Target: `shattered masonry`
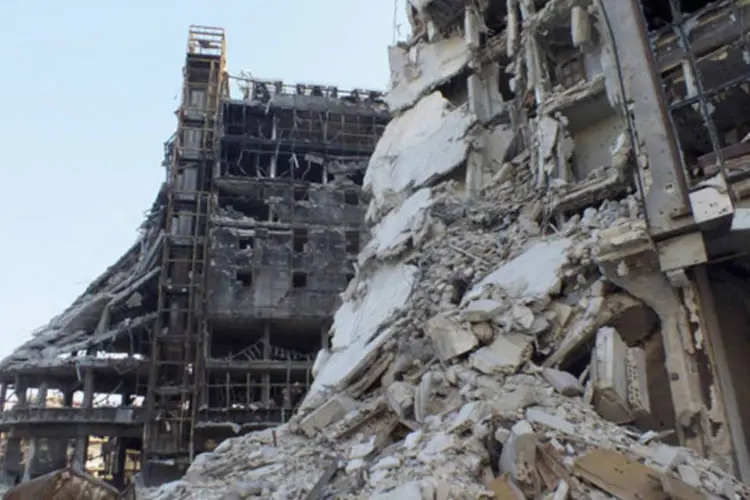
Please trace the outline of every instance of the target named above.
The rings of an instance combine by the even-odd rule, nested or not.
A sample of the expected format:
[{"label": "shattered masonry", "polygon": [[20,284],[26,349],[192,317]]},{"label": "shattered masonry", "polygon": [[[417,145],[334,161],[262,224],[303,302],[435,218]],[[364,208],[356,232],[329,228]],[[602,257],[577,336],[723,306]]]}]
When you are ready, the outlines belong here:
[{"label": "shattered masonry", "polygon": [[[314,356],[327,344],[326,333],[340,293],[354,276],[357,253],[366,242],[361,187],[367,162],[390,116],[379,92],[365,90],[346,91],[330,86],[295,84],[238,77],[241,95],[230,98],[225,65],[223,29],[194,26],[190,30],[177,132],[166,145],[168,180],[157,197],[136,244],[68,309],[0,364],[2,415],[0,428],[5,434],[2,471],[7,481],[31,479],[67,465],[69,450],[74,468],[88,467],[121,488],[137,471],[148,485],[180,477],[195,454],[210,450],[227,437],[284,423],[292,415],[310,385]],[[91,456],[103,455],[103,467]],[[106,437],[101,445],[94,436]]]},{"label": "shattered masonry", "polygon": [[312,371],[313,382],[293,417],[285,425],[223,440],[214,450],[198,455],[182,479],[140,493],[153,500],[252,498],[474,499],[479,498],[748,498],[750,493],[737,479],[750,480],[747,424],[750,297],[746,207],[748,152],[748,8],[745,2],[598,0],[407,0],[412,38],[389,49],[392,82],[386,101],[392,116],[369,159],[363,186],[370,200],[364,218],[370,232]]},{"label": "shattered masonry", "polygon": [[153,499],[272,498],[425,498],[747,498],[748,492],[735,478],[748,478],[745,392],[748,312],[748,268],[742,184],[749,128],[739,110],[748,104],[746,59],[747,17],[745,2],[670,2],[686,12],[671,12],[669,2],[540,0],[408,0],[412,39],[389,49],[392,81],[386,101],[393,116],[369,161],[363,188],[371,195],[366,216],[371,238],[359,254],[357,274],[346,290],[330,331],[330,346],[316,357],[313,385],[295,416],[284,426],[224,441],[215,451],[198,456],[183,479],[144,493]]}]

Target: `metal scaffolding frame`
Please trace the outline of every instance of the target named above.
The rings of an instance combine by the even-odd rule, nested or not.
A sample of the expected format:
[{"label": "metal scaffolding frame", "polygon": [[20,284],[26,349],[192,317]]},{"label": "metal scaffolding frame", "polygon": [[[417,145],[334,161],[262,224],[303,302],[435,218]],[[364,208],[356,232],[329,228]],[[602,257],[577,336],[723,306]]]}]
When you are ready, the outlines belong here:
[{"label": "metal scaffolding frame", "polygon": [[177,131],[172,145],[171,162],[168,166],[168,198],[165,222],[165,238],[158,295],[157,318],[152,337],[149,384],[146,401],[148,419],[144,431],[144,457],[146,461],[170,460],[180,468],[186,467],[194,456],[193,436],[204,373],[204,346],[209,333],[205,312],[205,279],[209,247],[208,230],[212,208],[212,186],[214,158],[214,139],[219,105],[226,89],[225,74],[226,55],[224,29],[192,25],[189,30],[181,104],[178,114]]}]

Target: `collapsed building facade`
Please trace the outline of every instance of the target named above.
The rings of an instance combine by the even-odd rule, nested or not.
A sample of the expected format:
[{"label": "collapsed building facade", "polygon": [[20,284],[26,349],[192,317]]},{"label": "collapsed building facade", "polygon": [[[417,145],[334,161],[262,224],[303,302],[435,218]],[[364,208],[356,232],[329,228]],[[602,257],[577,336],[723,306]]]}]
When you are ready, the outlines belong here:
[{"label": "collapsed building facade", "polygon": [[[340,292],[352,278],[364,226],[361,187],[367,160],[390,117],[379,93],[367,90],[344,91],[332,86],[288,84],[237,77],[242,96],[230,97],[230,77],[226,74],[224,31],[196,25],[190,29],[177,131],[165,146],[167,178],[142,228],[138,241],[66,310],[0,363],[0,429],[5,436],[2,470],[8,480],[27,480],[65,466],[85,467],[89,436],[108,437],[104,450],[112,482],[122,487],[127,450],[140,450],[141,472],[148,483],[178,478],[195,454],[212,448],[228,436],[283,423],[291,416],[310,384],[313,358],[321,348]],[[45,404],[49,391],[62,392],[62,404],[56,408]]]},{"label": "collapsed building facade", "polygon": [[330,332],[330,346],[317,356],[312,386],[294,417],[286,425],[228,440],[196,459],[183,479],[148,495],[155,499],[284,498],[366,498],[379,500],[457,498],[749,498],[750,471],[746,390],[748,231],[746,219],[748,124],[748,3],[743,1],[635,0],[407,0],[411,39],[389,49],[392,82],[386,101],[393,116],[369,161],[363,187],[370,196],[366,217],[371,237],[358,256],[357,274],[344,293]]}]

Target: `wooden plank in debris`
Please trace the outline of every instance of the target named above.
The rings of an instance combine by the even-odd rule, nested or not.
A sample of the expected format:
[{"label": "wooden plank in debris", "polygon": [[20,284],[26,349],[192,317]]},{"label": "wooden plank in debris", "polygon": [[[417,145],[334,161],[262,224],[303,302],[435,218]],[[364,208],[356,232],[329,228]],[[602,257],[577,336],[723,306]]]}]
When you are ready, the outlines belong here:
[{"label": "wooden plank in debris", "polygon": [[655,500],[668,499],[671,497],[662,488],[657,471],[636,461],[629,459],[616,451],[597,448],[575,461],[574,473],[604,491],[621,500]]}]

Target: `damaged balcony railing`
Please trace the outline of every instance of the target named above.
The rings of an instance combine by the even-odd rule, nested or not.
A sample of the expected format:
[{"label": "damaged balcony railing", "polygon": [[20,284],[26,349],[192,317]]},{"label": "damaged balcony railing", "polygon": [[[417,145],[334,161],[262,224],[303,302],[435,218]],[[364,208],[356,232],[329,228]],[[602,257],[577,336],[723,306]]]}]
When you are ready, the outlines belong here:
[{"label": "damaged balcony railing", "polygon": [[0,428],[23,424],[42,424],[46,423],[74,425],[80,423],[95,423],[129,425],[139,425],[145,421],[145,408],[24,408],[7,410],[0,414]]},{"label": "damaged balcony railing", "polygon": [[365,89],[342,90],[335,86],[330,85],[310,84],[299,83],[295,84],[287,84],[280,80],[267,80],[253,78],[248,72],[241,72],[239,76],[228,77],[236,81],[244,100],[267,102],[275,96],[288,95],[306,96],[336,99],[353,102],[363,102],[384,105],[383,95],[381,91]]},{"label": "damaged balcony railing", "polygon": [[[714,227],[730,220],[738,201],[733,184],[747,175],[729,173],[727,161],[731,156],[735,168],[750,133],[750,98],[746,90],[750,77],[750,65],[746,54],[750,53],[747,34],[748,6],[744,1],[715,2],[688,13],[681,11],[678,1],[670,1],[667,16],[668,27],[646,35],[646,24],[657,25],[653,13],[642,10],[645,3],[634,0],[619,2],[603,0],[607,11],[623,16],[612,30],[618,69],[623,61],[630,71],[649,73],[638,77],[633,74],[620,76],[629,83],[636,129],[649,160],[647,168],[643,163],[641,172],[645,187],[645,198],[651,236],[657,241],[680,237],[690,238],[698,228]],[[697,257],[669,265],[662,262],[662,270],[676,269],[706,261],[707,250],[700,239],[695,240]]]}]

